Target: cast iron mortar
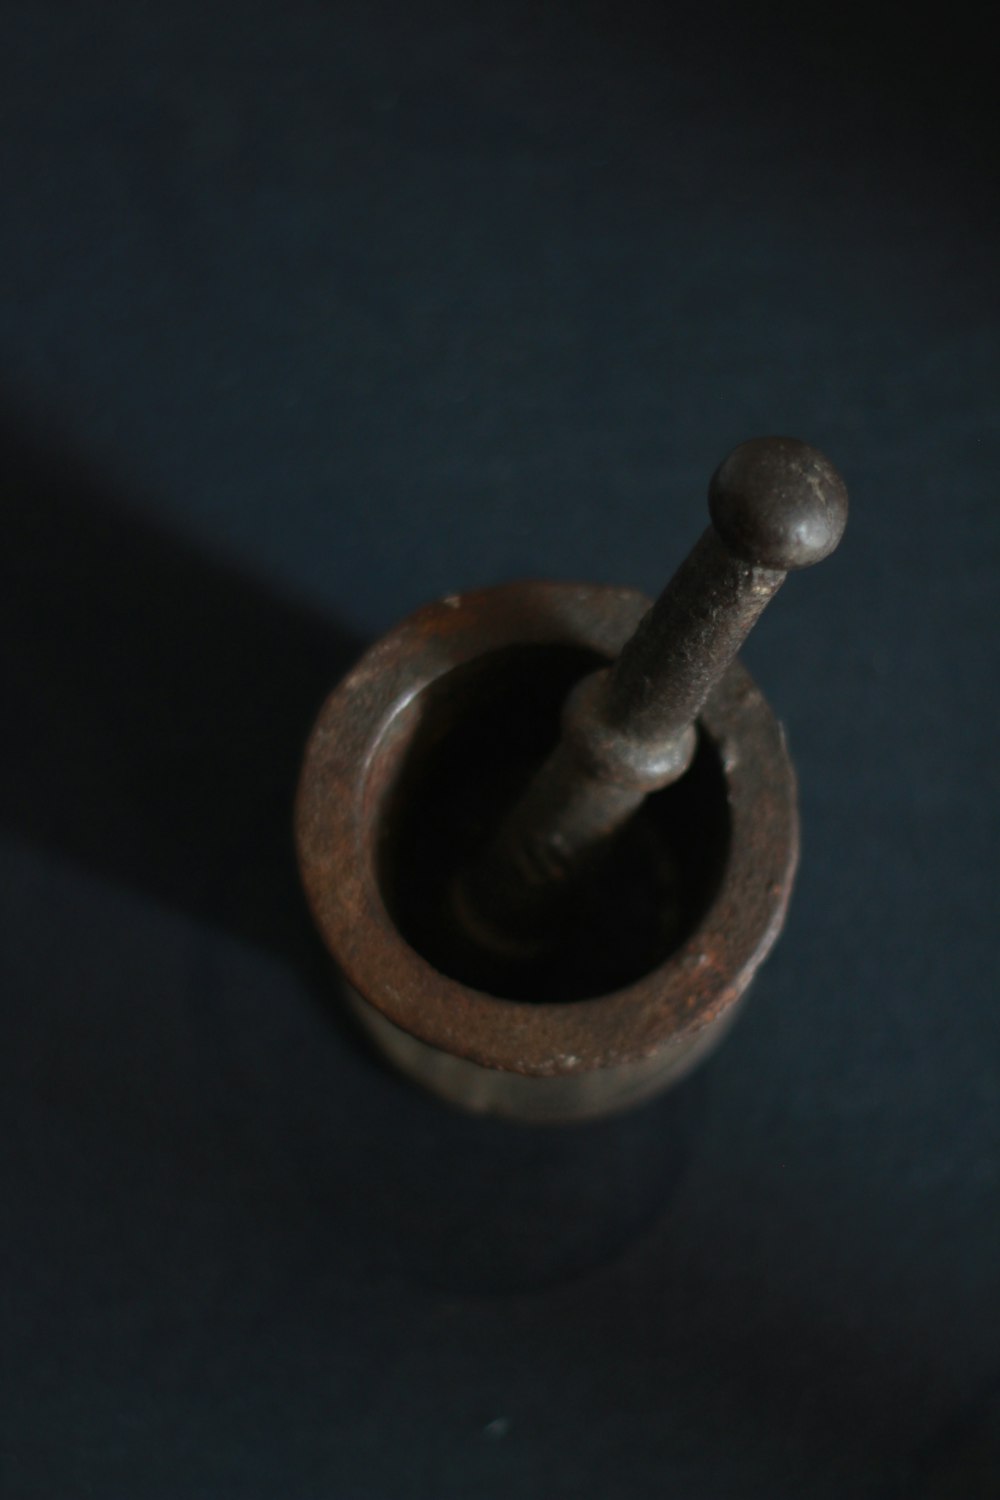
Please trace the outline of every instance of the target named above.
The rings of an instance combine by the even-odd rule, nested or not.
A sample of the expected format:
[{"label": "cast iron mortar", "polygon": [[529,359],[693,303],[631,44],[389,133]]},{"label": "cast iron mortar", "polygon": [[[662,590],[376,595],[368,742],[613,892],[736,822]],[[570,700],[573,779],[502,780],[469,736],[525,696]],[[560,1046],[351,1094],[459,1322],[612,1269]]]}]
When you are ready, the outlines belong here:
[{"label": "cast iron mortar", "polygon": [[789,570],[816,563],[835,549],[847,519],[844,483],[822,453],[790,438],[744,442],[715,472],[709,490],[711,524],[656,603],[626,588],[529,581],[450,597],[420,610],[372,646],[324,704],[306,750],[295,814],[300,867],[313,918],[347,981],[353,1010],[387,1056],[423,1085],[466,1109],[537,1122],[593,1118],[629,1107],[679,1080],[718,1043],[783,925],[798,856],[797,788],[782,729],[735,653]]}]

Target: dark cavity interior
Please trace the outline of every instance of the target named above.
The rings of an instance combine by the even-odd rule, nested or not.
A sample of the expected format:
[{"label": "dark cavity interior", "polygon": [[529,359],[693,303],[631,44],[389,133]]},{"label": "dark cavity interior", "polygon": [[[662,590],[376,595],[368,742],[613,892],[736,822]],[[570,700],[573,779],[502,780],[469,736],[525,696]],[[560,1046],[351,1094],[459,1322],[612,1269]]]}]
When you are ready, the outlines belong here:
[{"label": "dark cavity interior", "polygon": [[439,971],[464,984],[502,998],[535,1001],[572,1001],[592,998],[629,985],[660,965],[693,931],[711,903],[722,875],[729,843],[729,819],[724,777],[716,747],[703,731],[693,766],[676,784],[647,798],[597,875],[579,895],[569,919],[543,954],[527,960],[500,959],[471,943],[452,921],[447,896],[453,881],[479,849],[558,737],[561,705],[574,681],[603,662],[591,653],[567,647],[524,646],[491,653],[438,679],[407,709],[418,721],[383,803],[377,835],[377,872],[385,905],[406,941]]}]

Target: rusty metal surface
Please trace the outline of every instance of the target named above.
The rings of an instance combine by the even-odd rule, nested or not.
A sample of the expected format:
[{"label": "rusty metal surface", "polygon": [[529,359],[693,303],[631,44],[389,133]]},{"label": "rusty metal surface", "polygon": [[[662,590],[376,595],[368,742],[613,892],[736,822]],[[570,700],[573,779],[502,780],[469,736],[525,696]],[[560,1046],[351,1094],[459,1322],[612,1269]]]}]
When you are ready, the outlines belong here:
[{"label": "rusty metal surface", "polygon": [[350,988],[355,1012],[396,1065],[454,1103],[531,1120],[582,1119],[636,1103],[685,1073],[718,1040],[783,924],[798,854],[795,784],[781,729],[735,654],[790,570],[818,562],[835,549],[847,521],[847,495],[841,478],[821,453],[796,439],[766,438],[742,444],[720,465],[709,486],[710,525],[654,605],[629,589],[530,583],[449,598],[416,614],[374,646],[325,705],[308,746],[296,811],[302,877],[316,921]]},{"label": "rusty metal surface", "polygon": [[528,1124],[556,1124],[593,1119],[637,1106],[686,1077],[721,1040],[740,1008],[732,1005],[723,1021],[662,1047],[641,1061],[541,1078],[525,1074],[486,1068],[423,1042],[389,1022],[383,1013],[345,986],[345,1001],[369,1036],[396,1067],[439,1098],[470,1113],[495,1115]]},{"label": "rusty metal surface", "polygon": [[[744,668],[733,662],[709,696],[699,720],[699,734],[717,768],[728,831],[714,889],[692,930],[652,968],[609,992],[582,998],[512,999],[455,979],[403,935],[390,898],[385,872],[386,848],[392,845],[395,796],[421,739],[446,738],[451,714],[462,717],[462,672],[476,671],[485,677],[485,696],[508,653],[559,649],[581,663],[579,677],[593,665],[614,660],[649,608],[649,599],[629,589],[529,582],[455,597],[424,608],[373,646],[326,702],[307,748],[295,814],[300,866],[309,903],[327,946],[354,991],[389,1027],[422,1045],[395,1060],[434,1087],[424,1048],[489,1071],[556,1085],[547,1101],[537,1089],[531,1106],[495,1096],[478,1106],[474,1088],[459,1085],[454,1101],[529,1118],[578,1118],[635,1103],[638,1075],[661,1088],[695,1048],[701,1055],[720,1034],[783,924],[797,857],[798,842],[794,776],[780,727]],[[425,877],[418,861],[396,879],[419,884]],[[596,1099],[589,1075],[608,1069]]]}]

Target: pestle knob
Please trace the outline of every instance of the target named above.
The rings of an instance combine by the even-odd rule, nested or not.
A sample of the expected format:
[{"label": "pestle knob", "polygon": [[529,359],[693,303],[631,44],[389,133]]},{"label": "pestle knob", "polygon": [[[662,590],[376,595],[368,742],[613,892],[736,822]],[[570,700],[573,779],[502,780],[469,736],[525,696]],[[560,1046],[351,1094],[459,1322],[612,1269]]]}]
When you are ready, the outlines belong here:
[{"label": "pestle knob", "polygon": [[819,563],[836,549],[847,520],[848,498],[842,478],[821,452],[795,439],[770,437],[749,440],[738,446],[717,469],[709,484],[709,509],[713,525],[728,551],[748,562],[785,572]]},{"label": "pestle knob", "polygon": [[742,443],[722,462],[709,484],[711,523],[613,664],[581,679],[564,704],[562,737],[476,862],[453,887],[453,902],[458,919],[473,938],[499,953],[531,955],[558,928],[558,916],[582,878],[592,870],[646,797],[680,777],[694,758],[697,715],[788,572],[821,561],[836,548],[846,524],[848,501],[843,480],[822,453],[801,441],[770,436]]}]

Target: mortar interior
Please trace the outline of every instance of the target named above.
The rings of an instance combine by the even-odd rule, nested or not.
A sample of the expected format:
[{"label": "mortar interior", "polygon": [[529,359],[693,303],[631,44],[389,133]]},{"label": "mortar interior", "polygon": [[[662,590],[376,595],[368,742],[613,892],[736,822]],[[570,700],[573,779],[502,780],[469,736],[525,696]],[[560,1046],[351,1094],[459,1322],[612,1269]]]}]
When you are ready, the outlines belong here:
[{"label": "mortar interior", "polygon": [[529,960],[499,959],[471,943],[452,921],[447,895],[452,882],[489,836],[558,737],[561,706],[575,680],[606,662],[590,651],[566,646],[521,645],[491,652],[436,679],[406,706],[403,748],[390,771],[383,767],[374,779],[384,787],[375,807],[375,872],[384,904],[405,940],[442,974],[501,999],[554,1002],[592,999],[630,985],[662,965],[693,932],[712,903],[724,870],[730,842],[730,823],[725,777],[717,748],[702,727],[694,763],[677,783],[647,798],[595,878],[581,892],[566,923],[546,952]]}]

